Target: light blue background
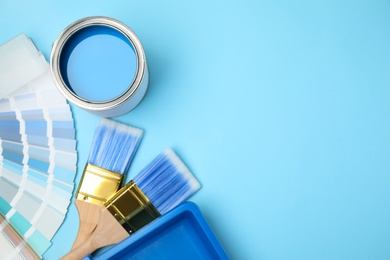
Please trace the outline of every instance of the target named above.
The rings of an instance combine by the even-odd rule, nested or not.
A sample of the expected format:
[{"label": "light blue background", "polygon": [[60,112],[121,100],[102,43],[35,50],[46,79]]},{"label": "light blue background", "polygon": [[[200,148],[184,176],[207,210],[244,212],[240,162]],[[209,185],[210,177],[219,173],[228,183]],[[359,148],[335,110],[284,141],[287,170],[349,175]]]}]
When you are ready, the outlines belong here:
[{"label": "light blue background", "polygon": [[[233,1],[165,1],[93,0],[42,1],[0,0],[0,43],[5,42],[23,31],[49,59],[52,44],[58,35],[67,25],[80,18],[92,15],[106,15],[120,20],[130,26],[140,38],[146,51],[151,79],[147,95],[136,109],[117,120],[145,129],[145,135],[128,175],[130,179],[156,155],[167,147],[171,147],[180,155],[203,184],[203,188],[192,199],[199,207],[231,259],[390,259],[390,227],[390,0],[276,1],[253,0]],[[76,124],[79,156],[78,182],[89,152],[92,136],[99,118],[72,105]],[[78,215],[73,204],[65,222],[55,237],[53,245],[45,255],[46,259],[57,259],[69,250],[77,231]]]}]

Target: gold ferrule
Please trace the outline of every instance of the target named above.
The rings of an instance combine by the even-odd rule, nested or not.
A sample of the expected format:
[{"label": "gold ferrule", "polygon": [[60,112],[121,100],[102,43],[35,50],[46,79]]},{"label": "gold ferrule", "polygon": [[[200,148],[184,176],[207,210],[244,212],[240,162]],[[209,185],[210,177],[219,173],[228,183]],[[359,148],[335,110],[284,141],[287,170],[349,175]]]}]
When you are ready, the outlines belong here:
[{"label": "gold ferrule", "polygon": [[128,184],[123,187],[109,200],[104,204],[108,210],[116,219],[130,234],[138,230],[157,218],[161,215],[147,197],[132,180]]},{"label": "gold ferrule", "polygon": [[87,163],[83,173],[83,175],[78,188],[76,196],[76,199],[81,200],[97,205],[103,205],[108,199],[112,197],[119,188],[122,182],[123,178],[123,174],[118,173]]}]

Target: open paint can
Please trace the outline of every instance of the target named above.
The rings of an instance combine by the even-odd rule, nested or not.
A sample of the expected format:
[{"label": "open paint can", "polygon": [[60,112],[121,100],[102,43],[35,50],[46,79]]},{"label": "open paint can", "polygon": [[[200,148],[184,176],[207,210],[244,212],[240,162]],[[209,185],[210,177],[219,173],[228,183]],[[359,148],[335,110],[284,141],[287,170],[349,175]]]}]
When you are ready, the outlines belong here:
[{"label": "open paint can", "polygon": [[99,16],[94,16],[81,19],[68,26],[59,36],[53,45],[50,62],[52,76],[55,84],[68,101],[84,109],[102,117],[116,117],[127,113],[136,107],[141,101],[147,90],[149,78],[145,54],[141,42],[133,31],[126,25],[112,18]]}]

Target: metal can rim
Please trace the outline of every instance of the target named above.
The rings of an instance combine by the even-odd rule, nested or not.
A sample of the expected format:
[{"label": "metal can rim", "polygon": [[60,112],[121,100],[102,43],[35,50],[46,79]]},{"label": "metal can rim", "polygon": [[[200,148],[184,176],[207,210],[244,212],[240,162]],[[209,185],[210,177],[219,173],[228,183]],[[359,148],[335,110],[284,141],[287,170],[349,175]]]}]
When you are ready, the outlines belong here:
[{"label": "metal can rim", "polygon": [[[137,91],[141,85],[145,76],[146,64],[146,59],[143,47],[137,35],[125,24],[115,19],[104,16],[90,16],[77,20],[65,28],[57,38],[53,45],[50,58],[50,67],[53,80],[60,92],[71,102],[84,109],[96,111],[102,111],[116,108],[130,99]],[[89,26],[97,26],[95,25],[107,26],[119,31],[127,38],[134,47],[137,61],[136,73],[132,82],[122,94],[110,100],[100,102],[96,102],[84,99],[78,96],[72,91],[69,88],[63,80],[60,70],[60,58],[62,50],[67,41],[72,35],[80,30]]]}]

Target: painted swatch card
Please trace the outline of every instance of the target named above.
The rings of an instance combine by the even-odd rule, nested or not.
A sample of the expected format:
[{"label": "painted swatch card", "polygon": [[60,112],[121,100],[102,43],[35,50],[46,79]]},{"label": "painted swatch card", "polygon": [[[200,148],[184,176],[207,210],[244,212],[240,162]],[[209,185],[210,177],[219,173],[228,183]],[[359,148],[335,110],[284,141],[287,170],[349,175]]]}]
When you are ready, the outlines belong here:
[{"label": "painted swatch card", "polygon": [[[29,259],[33,256],[39,259],[50,246],[53,237],[65,218],[72,195],[76,170],[77,156],[74,123],[70,108],[66,101],[58,91],[52,81],[48,64],[44,58],[35,48],[31,48],[32,43],[25,35],[21,34],[0,47],[0,64],[7,64],[4,60],[11,62],[12,58],[1,56],[5,45],[9,50],[12,46],[25,49],[21,51],[11,50],[15,53],[23,53],[29,49],[29,59],[22,59],[24,65],[20,66],[10,63],[10,67],[14,66],[14,71],[6,70],[8,79],[10,73],[19,77],[18,82],[26,82],[19,78],[28,75],[29,81],[16,89],[10,94],[0,99],[0,232],[0,259]],[[27,67],[26,62],[30,62],[30,71],[37,71],[36,77],[17,69]],[[7,88],[7,83],[0,82],[0,88]]]}]

